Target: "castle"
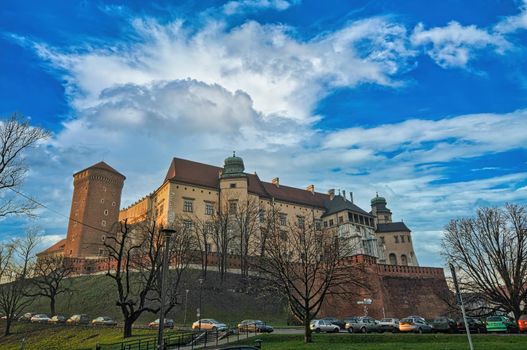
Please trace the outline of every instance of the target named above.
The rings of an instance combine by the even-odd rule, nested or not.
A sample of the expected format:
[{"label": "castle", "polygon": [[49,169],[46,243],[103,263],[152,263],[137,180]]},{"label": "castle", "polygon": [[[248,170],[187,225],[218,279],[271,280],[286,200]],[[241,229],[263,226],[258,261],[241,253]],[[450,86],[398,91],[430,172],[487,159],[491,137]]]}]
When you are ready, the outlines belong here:
[{"label": "castle", "polygon": [[[313,218],[317,227],[331,229],[342,239],[348,241],[353,248],[343,259],[353,263],[359,262],[366,263],[376,295],[363,294],[376,301],[370,308],[370,313],[377,317],[388,316],[404,317],[411,313],[419,313],[425,316],[440,312],[440,301],[448,292],[442,268],[420,267],[413,247],[411,231],[403,222],[392,222],[392,212],[387,207],[386,199],[377,195],[371,201],[371,211],[364,210],[354,203],[352,192],[348,199],[344,190],[337,193],[332,189],[325,193],[316,192],[314,184],[302,189],[282,185],[278,177],[269,182],[262,181],[257,174],[246,173],[243,159],[234,155],[225,159],[223,168],[174,157],[163,182],[156,190],[129,206],[120,210],[120,199],[125,177],[106,163],[101,162],[74,174],[74,188],[67,237],[40,253],[39,257],[56,254],[60,254],[74,262],[78,273],[92,273],[105,270],[103,241],[105,233],[118,221],[136,222],[154,218],[159,223],[168,223],[176,217],[185,217],[185,225],[191,226],[194,220],[206,221],[218,210],[235,210],[247,203],[254,203],[261,217],[263,212],[272,206],[279,210],[279,224],[285,226],[291,223],[302,224],[306,218]],[[329,302],[325,311],[341,316],[363,312],[355,305],[338,305]],[[216,250],[214,241],[206,243],[205,251],[213,257]],[[231,268],[236,268],[236,260],[232,259]],[[233,248],[229,253],[235,256],[238,252]]]}]

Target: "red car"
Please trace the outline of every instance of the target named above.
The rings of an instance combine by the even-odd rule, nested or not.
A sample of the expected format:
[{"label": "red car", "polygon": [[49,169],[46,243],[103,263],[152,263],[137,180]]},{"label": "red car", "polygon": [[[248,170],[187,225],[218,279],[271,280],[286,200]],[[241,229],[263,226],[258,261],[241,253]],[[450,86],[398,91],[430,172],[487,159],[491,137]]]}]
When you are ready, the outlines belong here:
[{"label": "red car", "polygon": [[520,333],[524,333],[527,332],[527,315],[522,315],[519,320],[518,323]]}]

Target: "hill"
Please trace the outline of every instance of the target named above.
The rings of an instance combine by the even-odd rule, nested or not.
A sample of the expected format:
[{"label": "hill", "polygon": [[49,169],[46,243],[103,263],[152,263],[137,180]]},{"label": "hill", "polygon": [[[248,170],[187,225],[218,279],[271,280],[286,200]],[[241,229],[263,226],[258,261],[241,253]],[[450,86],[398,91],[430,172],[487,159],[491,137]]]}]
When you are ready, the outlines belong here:
[{"label": "hill", "polygon": [[[239,292],[240,284],[239,275],[228,274],[224,282],[220,282],[218,273],[209,271],[203,284],[202,293],[202,318],[215,318],[223,322],[234,324],[243,319],[257,318],[273,324],[287,324],[287,313],[285,305],[282,299],[275,295],[271,295],[257,286],[253,286],[250,293]],[[122,319],[119,307],[116,306],[116,288],[113,280],[105,275],[91,275],[71,278],[67,280],[73,292],[60,295],[57,301],[57,313],[67,316],[78,313],[85,313],[91,318],[104,315],[112,317],[119,321]],[[183,324],[185,316],[185,290],[189,289],[187,305],[187,327],[196,319],[196,310],[199,304],[199,271],[193,269],[181,283],[179,304],[169,313],[168,317],[173,318],[177,324]],[[38,297],[26,311],[49,313],[49,299]],[[144,324],[156,318],[156,315],[146,313],[137,321],[136,325]]]}]

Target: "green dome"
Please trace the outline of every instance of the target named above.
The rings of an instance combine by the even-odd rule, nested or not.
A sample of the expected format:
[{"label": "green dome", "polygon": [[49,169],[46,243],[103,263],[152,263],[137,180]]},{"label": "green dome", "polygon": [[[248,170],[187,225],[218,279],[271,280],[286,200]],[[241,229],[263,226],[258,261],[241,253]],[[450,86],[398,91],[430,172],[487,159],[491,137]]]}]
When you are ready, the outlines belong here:
[{"label": "green dome", "polygon": [[226,158],[224,162],[224,166],[223,170],[222,177],[234,177],[245,176],[244,171],[245,169],[243,160],[241,157],[237,157],[233,151],[233,156],[231,157]]},{"label": "green dome", "polygon": [[378,194],[377,192],[375,199],[374,197],[371,201],[371,204],[372,206],[378,204],[382,204],[386,205],[387,203],[385,198],[383,197],[378,196]]}]

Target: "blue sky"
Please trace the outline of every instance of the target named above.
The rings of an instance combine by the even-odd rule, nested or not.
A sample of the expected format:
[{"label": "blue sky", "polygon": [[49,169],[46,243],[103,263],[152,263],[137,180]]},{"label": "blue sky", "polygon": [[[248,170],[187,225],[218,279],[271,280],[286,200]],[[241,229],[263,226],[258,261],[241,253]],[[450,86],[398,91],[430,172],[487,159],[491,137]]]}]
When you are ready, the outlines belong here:
[{"label": "blue sky", "polygon": [[[53,137],[26,156],[31,167],[23,190],[59,212],[68,216],[74,172],[103,159],[127,176],[122,204],[129,204],[159,186],[173,155],[218,165],[234,149],[243,157],[248,171],[256,171],[266,181],[278,175],[283,183],[300,187],[313,183],[319,191],[335,188],[353,192],[357,203],[367,210],[375,191],[386,197],[396,220],[404,220],[413,231],[416,253],[422,265],[441,266],[440,245],[442,227],[452,218],[472,215],[477,206],[498,206],[508,202],[527,203],[527,2],[510,0],[354,1],[241,0],[237,1],[124,1],[4,1],[0,14],[0,115],[6,116],[17,110],[32,119],[32,123],[53,131]],[[41,208],[37,219],[12,218],[1,221],[0,239],[18,235],[26,225],[42,225],[48,244],[57,240],[66,233],[67,219]]]}]

